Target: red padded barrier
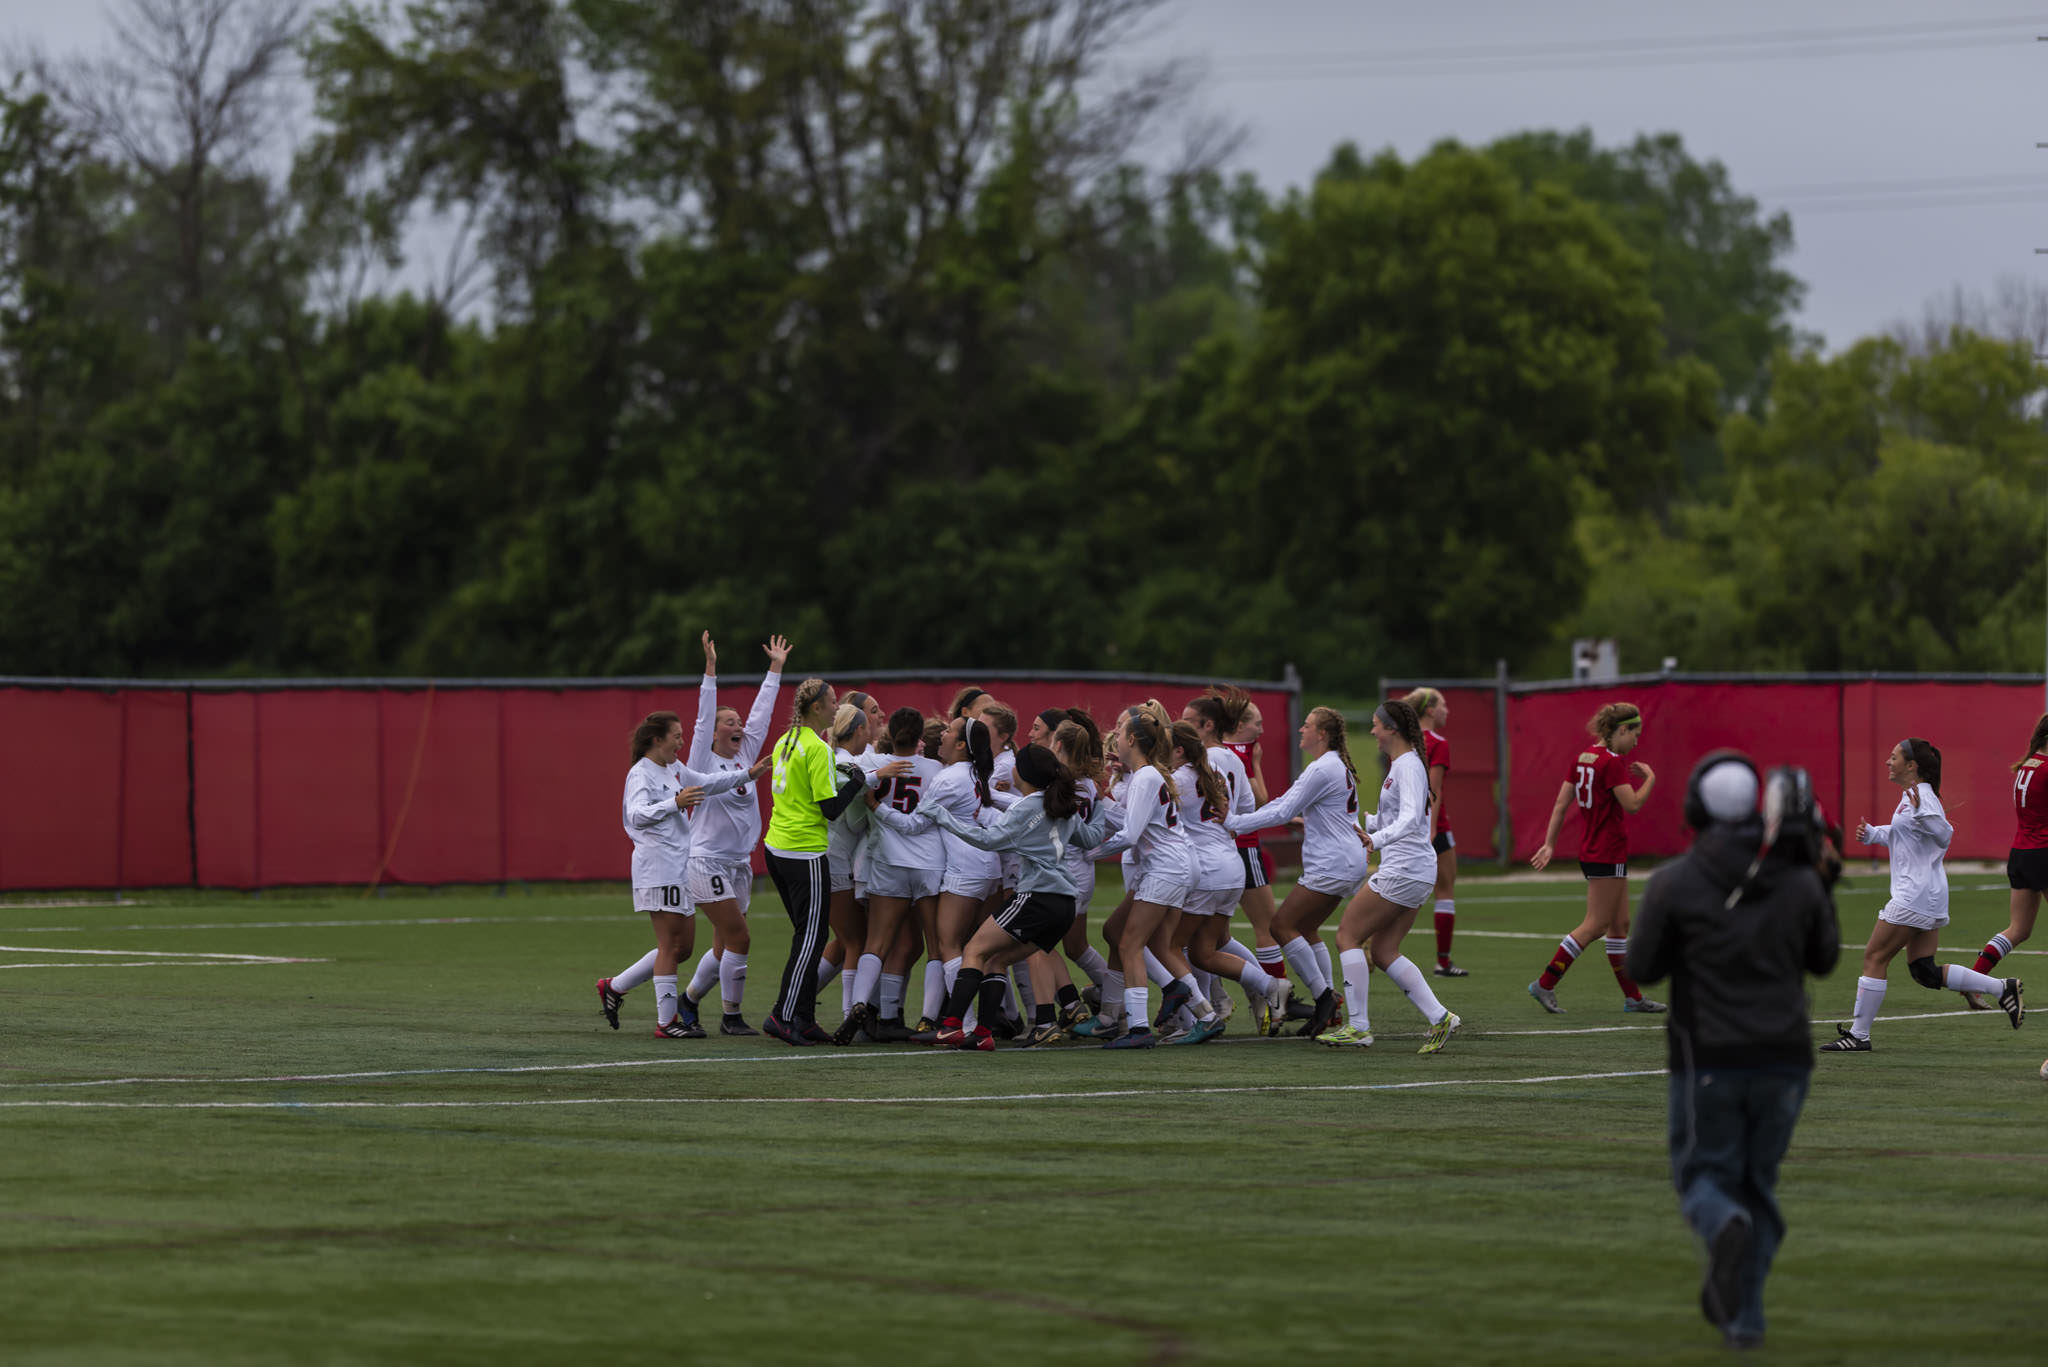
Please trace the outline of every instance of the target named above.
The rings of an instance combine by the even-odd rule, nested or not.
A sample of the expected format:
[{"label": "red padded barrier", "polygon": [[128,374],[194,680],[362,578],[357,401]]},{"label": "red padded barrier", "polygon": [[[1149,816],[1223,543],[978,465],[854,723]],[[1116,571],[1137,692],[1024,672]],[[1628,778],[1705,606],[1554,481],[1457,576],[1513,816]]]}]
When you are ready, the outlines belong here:
[{"label": "red padded barrier", "polygon": [[264,884],[368,883],[379,865],[378,695],[368,691],[320,690],[257,694],[256,795],[260,812],[259,871]]},{"label": "red padded barrier", "polygon": [[194,827],[197,850],[196,879],[202,886],[244,888],[262,886],[258,849],[261,823],[256,800],[256,725],[257,693],[195,693],[192,700]]},{"label": "red padded barrier", "polygon": [[124,887],[152,887],[192,883],[193,877],[187,732],[187,695],[181,691],[130,691],[123,692],[125,746],[121,764],[121,843],[116,885]]},{"label": "red padded barrier", "polygon": [[488,690],[438,690],[413,692],[385,691],[378,695],[380,743],[379,859],[385,859],[382,876],[388,881],[489,883],[502,880],[505,855],[502,821],[504,803],[499,726],[501,693]]},{"label": "red padded barrier", "polygon": [[9,689],[0,695],[8,719],[4,781],[0,781],[0,880],[7,886],[101,888],[119,886],[123,799],[124,712],[121,694],[73,690],[53,691]]},{"label": "red padded barrier", "polygon": [[543,691],[522,689],[503,692],[501,742],[504,801],[505,877],[517,880],[625,879],[629,876],[631,847],[618,815],[625,775],[632,763],[629,751],[632,730],[648,709],[635,707],[639,695],[624,689]]},{"label": "red padded barrier", "polygon": [[[1494,688],[1441,688],[1449,713],[1442,733],[1451,746],[1451,762],[1442,794],[1445,810],[1461,856],[1468,858],[1497,858],[1498,788],[1501,781],[1495,711],[1496,695]],[[1352,723],[1349,744],[1355,760],[1370,764],[1373,747],[1368,725]],[[1405,696],[1405,689],[1393,696]]]}]

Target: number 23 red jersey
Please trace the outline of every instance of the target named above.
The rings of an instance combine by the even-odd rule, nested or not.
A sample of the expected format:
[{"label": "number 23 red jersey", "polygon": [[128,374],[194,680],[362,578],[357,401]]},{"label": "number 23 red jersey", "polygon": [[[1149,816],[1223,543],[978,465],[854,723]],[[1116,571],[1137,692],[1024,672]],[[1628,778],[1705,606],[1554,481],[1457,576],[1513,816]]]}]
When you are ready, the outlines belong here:
[{"label": "number 23 red jersey", "polygon": [[2011,847],[2017,849],[2048,849],[2048,753],[2037,752],[2021,763],[2014,773],[2014,802],[2017,824]]},{"label": "number 23 red jersey", "polygon": [[1627,861],[1625,814],[1612,789],[1629,784],[1628,761],[1598,743],[1576,757],[1569,776],[1584,823],[1579,857],[1582,862],[1623,864]]}]

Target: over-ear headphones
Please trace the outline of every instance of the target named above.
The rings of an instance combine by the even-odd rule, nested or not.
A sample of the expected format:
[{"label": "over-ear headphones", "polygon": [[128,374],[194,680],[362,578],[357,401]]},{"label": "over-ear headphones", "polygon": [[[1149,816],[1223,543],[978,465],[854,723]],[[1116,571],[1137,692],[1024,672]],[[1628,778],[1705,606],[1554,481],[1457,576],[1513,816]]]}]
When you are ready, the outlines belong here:
[{"label": "over-ear headphones", "polygon": [[1703,781],[1710,770],[1725,763],[1734,763],[1746,768],[1755,787],[1761,787],[1761,777],[1753,761],[1739,751],[1725,748],[1708,752],[1697,762],[1688,780],[1683,809],[1684,818],[1688,826],[1695,830],[1703,830],[1716,819],[1708,809],[1702,787]]}]

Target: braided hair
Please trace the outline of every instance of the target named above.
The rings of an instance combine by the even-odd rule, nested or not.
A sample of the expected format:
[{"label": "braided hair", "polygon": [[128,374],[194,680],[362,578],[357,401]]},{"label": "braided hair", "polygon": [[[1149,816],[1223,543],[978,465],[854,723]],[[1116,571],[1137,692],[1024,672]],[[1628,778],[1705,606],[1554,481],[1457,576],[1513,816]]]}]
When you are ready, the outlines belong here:
[{"label": "braided hair", "polygon": [[813,677],[803,681],[794,691],[789,730],[781,743],[781,757],[786,761],[793,755],[801,739],[801,731],[806,726],[805,718],[829,690],[829,685],[822,679]]},{"label": "braided hair", "polygon": [[1228,814],[1230,807],[1228,790],[1222,777],[1209,762],[1206,745],[1199,730],[1193,723],[1184,720],[1175,723],[1172,731],[1174,751],[1195,771],[1197,787],[1208,809],[1219,819]]},{"label": "braided hair", "polygon": [[1346,738],[1346,723],[1342,713],[1328,707],[1318,707],[1311,710],[1305,719],[1309,723],[1316,726],[1324,737],[1328,748],[1338,754],[1355,787],[1357,783],[1357,770],[1348,750]]}]

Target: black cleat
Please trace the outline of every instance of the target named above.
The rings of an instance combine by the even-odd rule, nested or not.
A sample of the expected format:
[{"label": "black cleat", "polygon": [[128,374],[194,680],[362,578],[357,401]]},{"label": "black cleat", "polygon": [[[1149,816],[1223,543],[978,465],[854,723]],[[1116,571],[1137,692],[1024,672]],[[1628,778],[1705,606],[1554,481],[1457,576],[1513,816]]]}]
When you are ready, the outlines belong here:
[{"label": "black cleat", "polygon": [[1285,1007],[1284,1019],[1308,1021],[1314,1017],[1315,1009],[1313,1004],[1302,999],[1297,992],[1290,991]]},{"label": "black cleat", "polygon": [[600,1000],[601,1012],[612,1030],[620,1029],[619,1010],[624,1001],[624,994],[613,989],[611,978],[607,977],[597,980],[596,987]]},{"label": "black cleat", "polygon": [[[901,1014],[880,1019],[875,1023],[876,1042],[885,1043],[912,1042],[918,1034],[906,1025]],[[936,1027],[935,1023],[932,1029],[935,1033]]]},{"label": "black cleat", "polygon": [[1469,976],[1468,970],[1453,963],[1439,963],[1433,971],[1435,976],[1450,978],[1461,978]]},{"label": "black cleat", "polygon": [[2007,1014],[2013,1028],[2018,1029],[2022,1024],[2025,1014],[2023,999],[2024,983],[2016,978],[2009,978],[2004,980],[1998,1003],[2000,1007]]},{"label": "black cleat", "polygon": [[765,1017],[762,1029],[769,1037],[777,1039],[789,1045],[799,1047],[811,1047],[813,1042],[798,1029],[790,1026],[772,1014]]},{"label": "black cleat", "polygon": [[1838,1038],[1819,1047],[1821,1052],[1872,1052],[1872,1045],[1869,1039],[1856,1036],[1847,1026],[1838,1025]]},{"label": "black cleat", "polygon": [[1329,1028],[1341,1006],[1341,1002],[1334,988],[1326,989],[1316,1000],[1312,1017],[1300,1033],[1312,1038],[1320,1035]]},{"label": "black cleat", "polygon": [[1161,1009],[1154,1019],[1154,1030],[1163,1032],[1170,1024],[1177,1013],[1191,1002],[1193,994],[1187,986],[1176,979],[1168,984],[1164,990]]},{"label": "black cleat", "polygon": [[680,1015],[666,1025],[658,1025],[655,1032],[657,1037],[676,1039],[698,1039],[705,1038],[705,1033],[699,1023],[693,1020],[686,1020]]},{"label": "black cleat", "polygon": [[1023,1031],[1019,1022],[1011,1021],[1008,1017],[999,1016],[994,1022],[982,1027],[992,1038],[1008,1041],[1017,1039]]},{"label": "black cleat", "polygon": [[799,1033],[809,1042],[814,1045],[830,1044],[834,1041],[832,1036],[813,1020],[804,1022],[798,1029]]},{"label": "black cleat", "polygon": [[740,1013],[725,1013],[720,1025],[720,1034],[730,1036],[758,1036],[760,1032],[751,1027]]},{"label": "black cleat", "polygon": [[846,1046],[853,1043],[863,1030],[872,1011],[867,1003],[860,1002],[855,1004],[831,1037],[831,1042],[838,1046]]}]

